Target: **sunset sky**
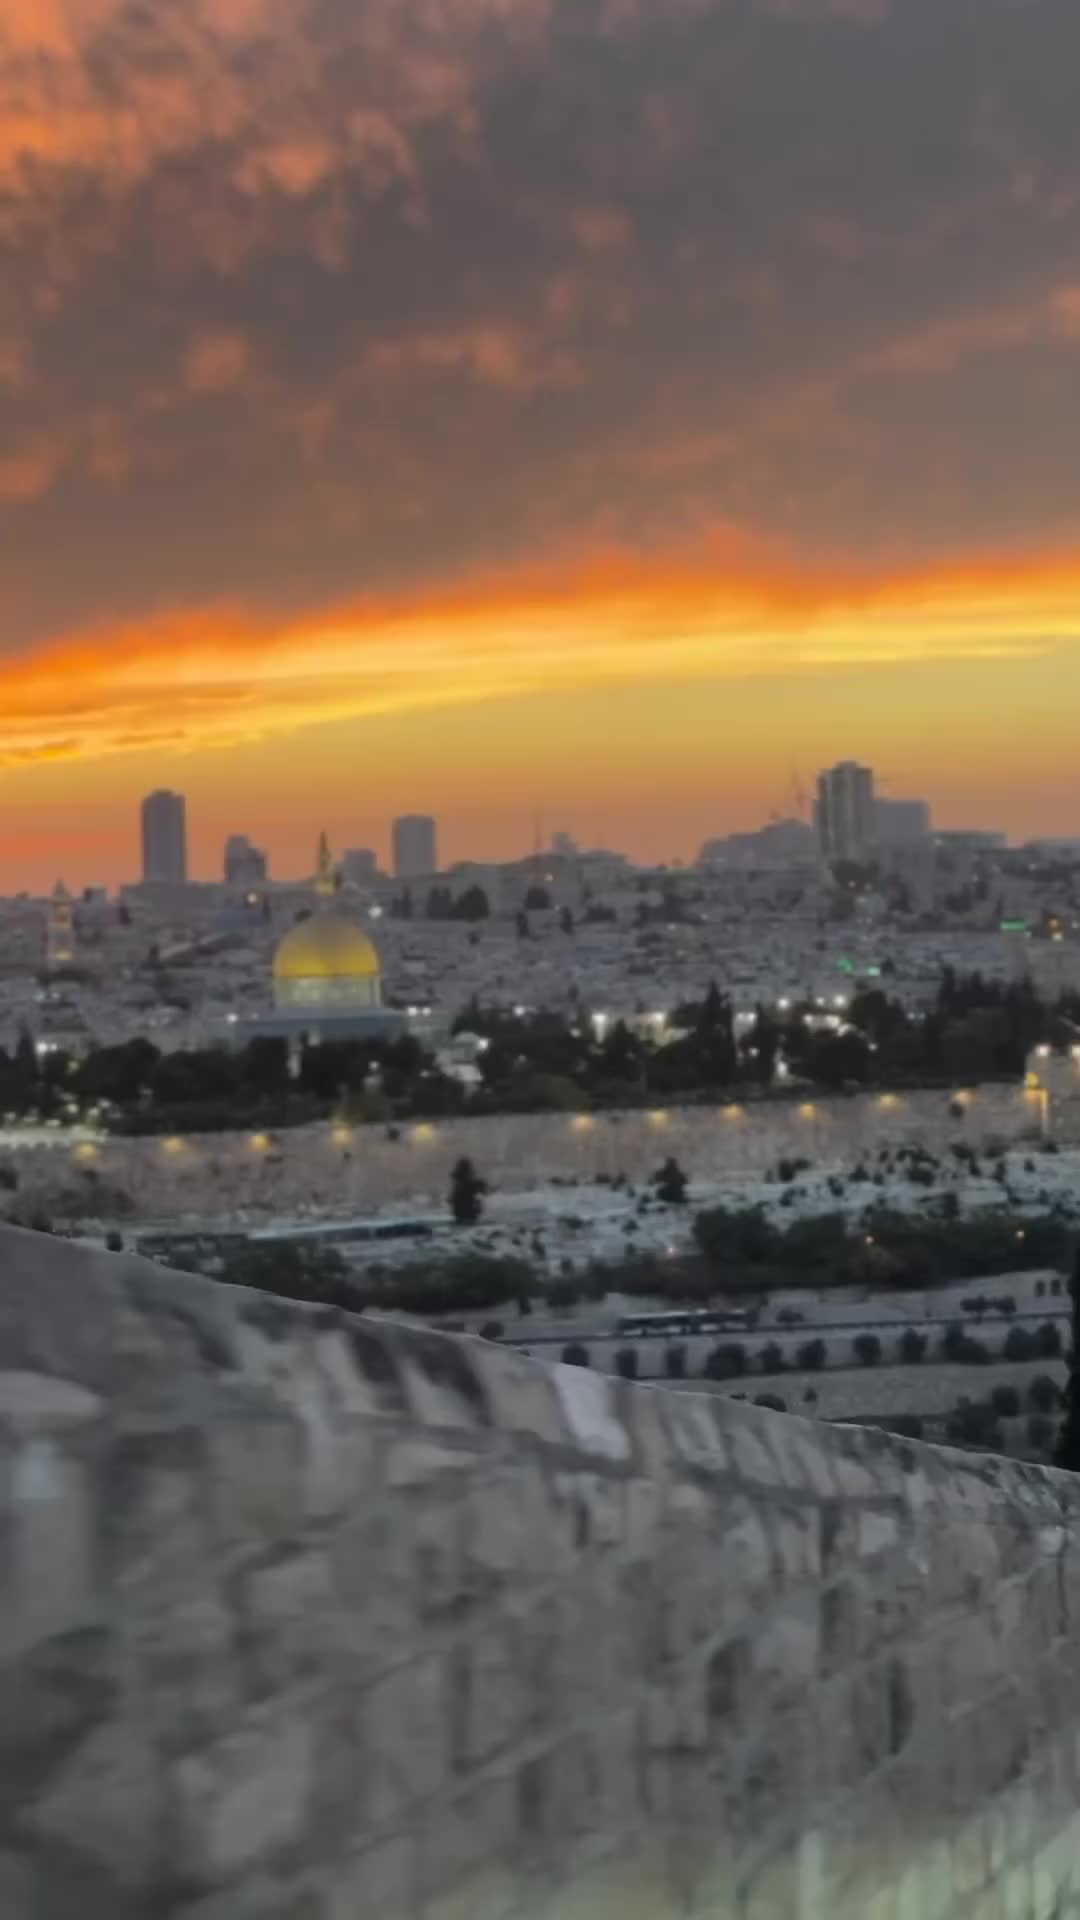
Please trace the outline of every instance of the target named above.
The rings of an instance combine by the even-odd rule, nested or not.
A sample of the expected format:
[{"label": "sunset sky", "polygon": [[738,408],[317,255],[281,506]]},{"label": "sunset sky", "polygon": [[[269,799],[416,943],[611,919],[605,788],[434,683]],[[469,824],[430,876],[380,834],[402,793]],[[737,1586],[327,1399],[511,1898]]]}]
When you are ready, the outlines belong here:
[{"label": "sunset sky", "polygon": [[392,812],[437,810],[448,858],[526,851],[536,821],[649,858],[691,857],[703,837],[790,810],[793,777],[850,754],[874,763],[888,792],[926,794],[940,823],[1080,834],[1080,145],[1078,0],[4,0],[0,24],[0,890],[135,877],[138,797],[159,783],[187,793],[195,872],[216,873],[225,832],[249,831],[284,875],[310,870],[315,833],[383,849]]}]

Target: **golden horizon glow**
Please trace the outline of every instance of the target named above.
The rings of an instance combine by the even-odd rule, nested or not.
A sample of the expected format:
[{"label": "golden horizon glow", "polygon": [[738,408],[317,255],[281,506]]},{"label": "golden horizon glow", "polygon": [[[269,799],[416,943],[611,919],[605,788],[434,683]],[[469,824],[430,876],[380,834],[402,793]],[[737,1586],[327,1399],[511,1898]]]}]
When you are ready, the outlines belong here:
[{"label": "golden horizon glow", "polygon": [[357,600],[285,621],[234,608],[204,609],[163,621],[70,635],[0,664],[0,764],[13,767],[158,749],[179,753],[291,735],[329,723],[545,694],[644,684],[816,677],[870,668],[1032,659],[1060,652],[1080,661],[1080,556],[1045,555],[1014,561],[978,560],[890,576],[716,558],[707,553],[652,563],[608,555],[548,579],[519,575],[411,597]]}]

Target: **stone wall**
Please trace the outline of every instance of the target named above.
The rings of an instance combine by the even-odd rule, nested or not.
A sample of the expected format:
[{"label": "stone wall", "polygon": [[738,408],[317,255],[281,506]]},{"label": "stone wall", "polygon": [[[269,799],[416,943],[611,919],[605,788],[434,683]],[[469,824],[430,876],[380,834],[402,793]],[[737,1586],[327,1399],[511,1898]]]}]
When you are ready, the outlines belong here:
[{"label": "stone wall", "polygon": [[692,1179],[759,1178],[782,1158],[806,1158],[819,1167],[848,1167],[883,1148],[917,1143],[940,1155],[961,1140],[974,1147],[1038,1138],[1042,1123],[1040,1097],[1034,1090],[996,1084],[965,1093],[962,1116],[953,1111],[953,1097],[941,1091],[696,1108],[567,1115],[516,1115],[404,1126],[394,1138],[381,1125],[356,1128],[314,1126],[270,1136],[238,1134],[64,1142],[27,1147],[20,1154],[21,1198],[39,1191],[47,1212],[95,1215],[99,1185],[128,1194],[139,1216],[155,1218],[346,1212],[382,1207],[444,1207],[451,1166],[464,1153],[504,1192],[534,1188],[554,1178],[587,1181],[624,1172],[633,1182],[648,1178],[667,1154],[674,1154]]},{"label": "stone wall", "polygon": [[352,1322],[8,1229],[0,1237],[0,1913],[9,1920],[728,1920],[1061,1920],[1080,1911],[1080,1491],[1064,1476],[554,1368],[484,1345]]}]

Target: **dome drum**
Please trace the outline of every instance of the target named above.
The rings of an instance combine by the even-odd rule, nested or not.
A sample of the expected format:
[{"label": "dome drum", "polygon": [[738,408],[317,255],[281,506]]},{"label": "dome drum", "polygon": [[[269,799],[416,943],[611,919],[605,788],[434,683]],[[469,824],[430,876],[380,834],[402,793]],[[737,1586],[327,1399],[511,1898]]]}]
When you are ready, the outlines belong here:
[{"label": "dome drum", "polygon": [[333,913],[320,913],[297,924],[284,936],[275,953],[273,965],[274,1001],[279,1009],[330,1008],[379,1008],[382,1003],[380,958],[372,942],[357,926]]}]

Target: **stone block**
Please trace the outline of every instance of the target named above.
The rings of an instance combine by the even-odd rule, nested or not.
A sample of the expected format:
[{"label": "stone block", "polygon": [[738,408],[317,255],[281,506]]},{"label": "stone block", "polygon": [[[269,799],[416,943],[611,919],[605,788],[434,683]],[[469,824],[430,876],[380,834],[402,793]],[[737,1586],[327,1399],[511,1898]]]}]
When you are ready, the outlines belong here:
[{"label": "stone block", "polygon": [[774,1551],[782,1579],[793,1584],[819,1580],[822,1572],[820,1531],[816,1509],[797,1508],[789,1504],[777,1508],[771,1519],[770,1532]]},{"label": "stone block", "polygon": [[461,1478],[474,1471],[483,1456],[471,1444],[459,1445],[410,1435],[394,1439],[387,1445],[383,1475],[384,1487],[391,1493],[429,1486],[441,1481],[450,1482],[454,1476]]},{"label": "stone block", "polygon": [[203,1433],[191,1426],[148,1428],[120,1434],[106,1460],[100,1496],[108,1576],[118,1584],[182,1582],[192,1570],[205,1564],[211,1552],[207,1453]]},{"label": "stone block", "polygon": [[759,1705],[781,1708],[793,1699],[801,1697],[813,1682],[819,1668],[821,1631],[820,1611],[816,1594],[808,1591],[781,1598],[770,1608],[764,1608],[752,1639],[753,1687]]},{"label": "stone block", "polygon": [[571,1566],[576,1550],[574,1522],[538,1466],[523,1462],[519,1466],[502,1468],[476,1481],[461,1509],[462,1552],[470,1591],[475,1595],[489,1596],[504,1592],[519,1592],[533,1579],[556,1578]]},{"label": "stone block", "polygon": [[763,1419],[759,1423],[740,1420],[728,1428],[727,1437],[731,1455],[733,1472],[749,1488],[773,1488],[782,1484],[782,1474],[770,1448],[767,1429]]},{"label": "stone block", "polygon": [[112,1638],[102,1629],[81,1629],[38,1644],[0,1671],[0,1814],[34,1799],[92,1731],[115,1718],[120,1704],[116,1651]]},{"label": "stone block", "polygon": [[106,1409],[103,1397],[74,1382],[33,1371],[0,1371],[0,1426],[7,1426],[20,1436],[63,1433],[99,1419]]},{"label": "stone block", "polygon": [[161,1770],[154,1750],[135,1728],[115,1721],[90,1733],[54,1774],[22,1816],[20,1827],[45,1850],[66,1850],[73,1859],[82,1859],[105,1870],[119,1888],[147,1891],[160,1875],[165,1805]]},{"label": "stone block", "polygon": [[314,1728],[309,1705],[301,1702],[292,1714],[284,1712],[229,1735],[201,1752],[176,1761],[170,1770],[176,1848],[173,1869],[179,1880],[211,1888],[255,1867],[297,1844],[304,1832],[313,1785]]},{"label": "stone block", "polygon": [[557,1473],[552,1484],[555,1506],[568,1514],[567,1535],[578,1552],[619,1545],[623,1537],[625,1496],[623,1482],[595,1473]]},{"label": "stone block", "polygon": [[551,1370],[517,1353],[489,1344],[484,1348],[481,1366],[495,1426],[503,1433],[526,1435],[530,1443],[557,1446],[565,1445],[569,1437],[560,1401]]},{"label": "stone block", "polygon": [[394,1337],[405,1388],[415,1421],[421,1426],[473,1429],[492,1425],[492,1413],[483,1364],[484,1349],[479,1342],[456,1341],[411,1329]]},{"label": "stone block", "polygon": [[428,1799],[444,1788],[451,1774],[451,1700],[449,1678],[443,1657],[429,1653],[385,1675],[367,1690],[363,1702],[364,1769],[368,1787],[368,1821],[373,1828],[404,1816],[413,1803]]},{"label": "stone block", "polygon": [[632,1451],[629,1431],[616,1415],[612,1383],[604,1377],[585,1368],[556,1365],[551,1369],[571,1441],[580,1451],[616,1462],[629,1460]]},{"label": "stone block", "polygon": [[9,1478],[9,1571],[0,1618],[0,1658],[12,1657],[40,1640],[74,1629],[89,1615],[96,1596],[98,1576],[94,1516],[88,1467],[64,1454],[54,1439],[40,1435],[25,1441],[14,1455]]},{"label": "stone block", "polygon": [[524,1739],[535,1714],[526,1671],[518,1655],[516,1644],[508,1629],[494,1624],[449,1656],[450,1695],[447,1709],[454,1767],[463,1772]]},{"label": "stone block", "polygon": [[[313,1352],[316,1363],[329,1383],[340,1417],[376,1418],[385,1415],[397,1416],[404,1411],[404,1394],[395,1388],[387,1391],[386,1379],[373,1378],[363,1363],[354,1330],[339,1328],[317,1333],[313,1340]],[[396,1370],[387,1366],[389,1381],[396,1381]],[[369,1354],[373,1351],[369,1347],[364,1350]]]},{"label": "stone block", "polygon": [[286,1547],[245,1571],[240,1580],[240,1607],[244,1652],[257,1689],[269,1692],[285,1688],[292,1681],[311,1678],[327,1669],[341,1651],[342,1641],[329,1556],[323,1547],[291,1549]]},{"label": "stone block", "polygon": [[262,1411],[240,1401],[231,1416],[220,1418],[207,1435],[210,1504],[216,1542],[228,1549],[272,1545],[294,1536],[303,1529],[305,1511],[302,1436],[299,1426],[288,1414]]},{"label": "stone block", "polygon": [[714,1413],[715,1397],[678,1392],[663,1396],[663,1406],[675,1460],[680,1466],[708,1473],[723,1473],[729,1468],[729,1449]]},{"label": "stone block", "polygon": [[153,1607],[143,1607],[130,1626],[128,1643],[134,1655],[147,1722],[162,1746],[175,1752],[213,1737],[239,1712],[242,1699],[242,1671],[238,1655],[236,1622],[221,1593],[208,1582],[161,1596]]}]

